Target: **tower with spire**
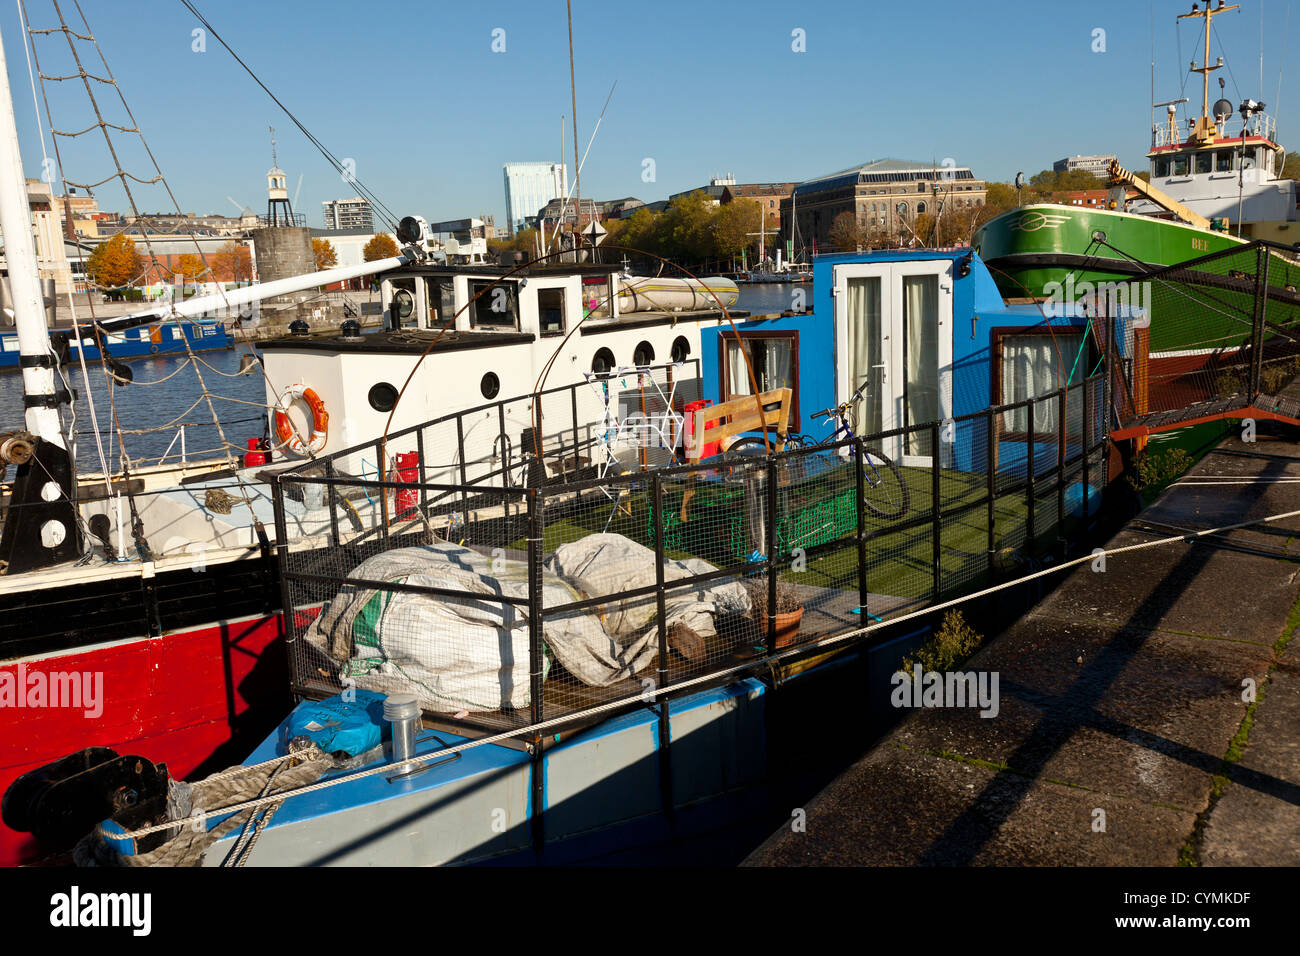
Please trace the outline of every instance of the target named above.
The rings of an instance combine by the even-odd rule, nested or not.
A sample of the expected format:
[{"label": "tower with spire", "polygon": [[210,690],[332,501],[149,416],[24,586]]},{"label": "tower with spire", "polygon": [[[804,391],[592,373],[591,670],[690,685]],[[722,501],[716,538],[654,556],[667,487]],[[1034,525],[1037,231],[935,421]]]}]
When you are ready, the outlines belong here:
[{"label": "tower with spire", "polygon": [[287,192],[286,174],[278,165],[274,127],[270,127],[273,165],[267,174],[268,190],[267,223],[268,227],[291,227],[295,225],[293,213]]}]

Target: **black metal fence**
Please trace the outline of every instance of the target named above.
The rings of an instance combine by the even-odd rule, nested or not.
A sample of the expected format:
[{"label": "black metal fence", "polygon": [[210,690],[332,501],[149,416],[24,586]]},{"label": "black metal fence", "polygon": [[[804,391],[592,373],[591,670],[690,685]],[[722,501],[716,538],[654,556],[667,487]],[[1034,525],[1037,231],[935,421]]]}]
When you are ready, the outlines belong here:
[{"label": "black metal fence", "polygon": [[1143,327],[1129,326],[1123,334],[1123,352],[1135,363],[1132,376],[1116,376],[1116,400],[1120,434],[1126,437],[1183,426],[1197,421],[1262,413],[1292,420],[1300,416],[1300,398],[1286,391],[1300,373],[1300,263],[1296,249],[1258,240],[1098,287],[1098,294],[1142,311],[1148,321]]},{"label": "black metal fence", "polygon": [[[420,461],[413,473],[396,462],[374,477],[343,474],[340,463],[359,460],[355,449],[277,476],[277,547],[295,693],[318,698],[350,686],[417,693],[429,719],[471,735],[566,718],[586,722],[594,705],[670,706],[659,691],[689,677],[729,679],[740,669],[763,670],[828,636],[846,634],[1019,574],[1036,561],[1065,554],[1097,513],[1108,474],[1108,429],[1113,420],[1103,374],[1044,396],[966,416],[827,445],[794,448],[768,456],[725,455],[695,464],[654,464],[631,442],[621,468],[550,468],[549,461],[599,447],[574,421],[541,422],[540,453],[527,462],[475,461],[475,476],[462,455],[451,471],[477,480],[444,481],[448,463]],[[448,428],[457,435],[457,416],[388,438],[388,447]],[[929,450],[928,456],[893,457],[904,448]]]}]

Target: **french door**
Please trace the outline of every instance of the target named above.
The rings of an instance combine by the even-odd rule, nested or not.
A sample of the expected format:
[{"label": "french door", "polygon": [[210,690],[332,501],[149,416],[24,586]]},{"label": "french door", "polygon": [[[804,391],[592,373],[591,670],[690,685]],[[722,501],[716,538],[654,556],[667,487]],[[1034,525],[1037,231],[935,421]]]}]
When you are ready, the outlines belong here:
[{"label": "french door", "polygon": [[[951,260],[839,264],[833,268],[836,334],[836,392],[838,401],[845,402],[865,380],[869,385],[857,404],[857,434],[865,435],[942,420],[951,417],[952,313]],[[884,439],[880,451],[906,465],[929,466],[935,453],[932,431],[928,429]]]}]

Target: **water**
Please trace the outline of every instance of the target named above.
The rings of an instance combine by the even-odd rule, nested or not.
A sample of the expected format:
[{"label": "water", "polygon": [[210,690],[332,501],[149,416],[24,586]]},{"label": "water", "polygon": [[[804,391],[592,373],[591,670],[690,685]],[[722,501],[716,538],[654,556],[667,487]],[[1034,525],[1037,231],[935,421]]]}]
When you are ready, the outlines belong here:
[{"label": "water", "polygon": [[[173,421],[203,395],[195,369],[184,368],[186,357],[158,357],[130,361],[134,383],[113,387],[113,399],[122,430],[154,428]],[[243,447],[248,437],[262,437],[267,419],[264,409],[224,399],[265,403],[264,381],[257,369],[239,376],[240,355],[247,354],[247,345],[235,349],[197,353],[197,357],[213,368],[198,365],[228,440]],[[185,423],[186,456],[192,460],[222,456],[219,434],[206,401],[202,401],[167,429],[149,434],[124,436],[126,451],[132,461],[157,459],[171,448],[167,461],[179,460],[181,444],[176,431]],[[101,467],[80,362],[75,362],[63,370],[71,387],[80,396],[74,405],[77,468],[97,472]],[[122,449],[112,425],[109,389],[101,364],[97,360],[86,363],[99,428],[110,470],[116,470]],[[16,373],[0,374],[0,432],[24,427],[22,377]],[[68,413],[66,405],[62,412],[66,425]]]},{"label": "water", "polygon": [[753,314],[777,313],[788,310],[810,310],[812,305],[812,283],[797,284],[791,283],[762,283],[760,284],[738,284],[739,296],[736,308],[749,311]]},{"label": "water", "polygon": [[[154,428],[174,420],[203,395],[194,368],[182,368],[187,359],[161,356],[129,361],[136,382],[112,389],[118,416],[123,430]],[[257,370],[238,376],[241,355],[247,354],[248,347],[240,344],[236,349],[198,353],[197,357],[212,367],[199,366],[228,439],[243,449],[247,438],[263,436],[267,420],[265,409],[225,399],[264,404],[265,382]],[[221,442],[206,401],[202,401],[175,424],[157,433],[124,436],[127,454],[134,461],[152,461],[167,453],[169,461],[179,460],[181,446],[176,430],[184,423],[186,454],[190,460],[221,457]],[[780,312],[800,305],[810,307],[812,287],[808,284],[741,284],[737,308],[756,314]],[[74,406],[77,466],[84,471],[99,471],[101,467],[80,363],[75,363],[63,370],[79,398]],[[109,392],[102,368],[97,360],[87,362],[91,393],[110,470],[118,469],[121,446],[112,426]],[[0,374],[0,433],[24,427],[22,377],[15,372]]]}]

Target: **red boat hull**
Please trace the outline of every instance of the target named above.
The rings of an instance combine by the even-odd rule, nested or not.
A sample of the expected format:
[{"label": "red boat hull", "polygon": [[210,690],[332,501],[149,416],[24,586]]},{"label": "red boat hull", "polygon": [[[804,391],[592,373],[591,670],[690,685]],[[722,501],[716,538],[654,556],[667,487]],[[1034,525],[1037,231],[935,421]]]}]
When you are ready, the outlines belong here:
[{"label": "red boat hull", "polygon": [[[27,706],[36,699],[22,694],[0,706],[0,793],[22,774],[82,748],[97,744],[166,764],[176,779],[201,775],[239,761],[277,725],[292,704],[280,616],[264,614],[146,637],[0,663],[0,679],[19,689],[48,682],[49,674],[90,673],[102,688],[93,702],[83,697],[79,706]],[[41,854],[34,839],[0,824],[0,865],[34,862]],[[100,713],[88,714],[87,702]]]}]

